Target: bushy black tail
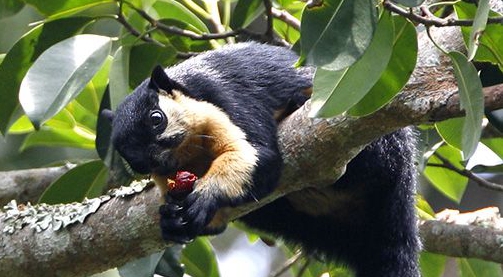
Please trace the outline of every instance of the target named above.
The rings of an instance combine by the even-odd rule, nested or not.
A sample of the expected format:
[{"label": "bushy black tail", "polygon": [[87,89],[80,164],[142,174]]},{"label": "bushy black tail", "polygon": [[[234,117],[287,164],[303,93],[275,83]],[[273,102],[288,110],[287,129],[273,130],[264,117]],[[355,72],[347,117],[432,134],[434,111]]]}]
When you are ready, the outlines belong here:
[{"label": "bushy black tail", "polygon": [[[308,253],[344,263],[354,269],[357,277],[418,277],[417,254],[419,246],[414,203],[415,183],[415,171],[413,163],[415,140],[411,130],[407,128],[382,137],[367,147],[348,164],[346,172],[335,184],[321,191],[306,190],[278,200],[242,218],[248,225],[283,237],[286,241],[301,245]],[[319,211],[298,203],[313,203],[319,207]]]}]

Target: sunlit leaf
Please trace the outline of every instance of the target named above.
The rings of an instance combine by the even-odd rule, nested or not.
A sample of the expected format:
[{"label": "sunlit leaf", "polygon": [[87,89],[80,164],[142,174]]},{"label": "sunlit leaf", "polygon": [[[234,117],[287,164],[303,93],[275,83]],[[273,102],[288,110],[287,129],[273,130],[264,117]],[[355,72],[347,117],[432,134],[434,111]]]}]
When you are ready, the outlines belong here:
[{"label": "sunlit leaf", "polygon": [[436,218],[435,217],[435,213],[433,209],[426,200],[422,196],[418,195],[416,198],[416,206],[418,213],[419,218],[428,220]]},{"label": "sunlit leaf", "polygon": [[181,262],[184,264],[187,274],[193,277],[216,277],[220,276],[218,269],[218,265],[215,254],[212,247],[207,238],[199,238],[187,245],[185,249],[182,252]]},{"label": "sunlit leaf", "polygon": [[373,0],[325,0],[321,6],[305,9],[302,18],[301,41],[301,54],[300,63],[307,61],[321,67],[325,70],[340,70],[349,66],[356,62],[363,54],[371,42],[377,21],[377,13],[375,4]]},{"label": "sunlit leaf", "polygon": [[417,44],[417,35],[414,25],[406,19],[400,16],[392,16],[395,31],[393,46],[392,55],[386,68],[377,82],[372,88],[349,112],[352,116],[362,116],[367,115],[377,110],[391,100],[394,96],[400,92],[407,82],[414,69],[416,64],[418,47]]},{"label": "sunlit leaf", "polygon": [[[460,202],[466,188],[468,182],[467,178],[451,170],[444,167],[433,166],[429,164],[434,164],[438,165],[442,164],[440,159],[433,155],[428,161],[428,164],[423,172],[425,176],[435,188],[450,199],[458,203]],[[463,169],[462,156],[460,151],[448,145],[445,145],[437,149],[437,153],[448,160],[454,166],[459,169]]]},{"label": "sunlit leaf", "polygon": [[[494,64],[498,64],[500,69],[503,71],[503,24],[490,24],[486,26],[481,37],[480,35],[478,42],[479,42],[478,48],[473,59],[477,61],[481,61],[490,62]],[[478,7],[473,4],[462,1],[458,1],[454,6],[457,16],[461,19],[473,19],[478,11]],[[465,44],[469,45],[471,39],[472,27],[463,27],[461,28]],[[489,17],[497,17],[502,15],[493,11],[489,11]]]},{"label": "sunlit leaf", "polygon": [[204,22],[191,11],[183,5],[177,1],[173,0],[164,0],[160,1],[156,1],[151,7],[156,11],[158,19],[172,19],[189,24],[197,29],[194,31],[201,33],[205,33],[210,32]]},{"label": "sunlit leaf", "polygon": [[424,251],[421,251],[419,260],[421,271],[421,277],[442,277],[444,272],[447,260],[447,256],[432,253]]},{"label": "sunlit leaf", "polygon": [[489,139],[482,139],[481,142],[494,152],[497,155],[502,159],[503,159],[503,138],[493,138]]},{"label": "sunlit leaf", "polygon": [[[309,114],[312,117],[331,117],[342,113],[361,100],[379,79],[382,73],[388,64],[391,55],[393,42],[393,26],[391,17],[388,13],[384,13],[377,27],[376,34],[369,47],[361,59],[352,66],[343,70],[333,71],[326,70],[322,68],[317,68],[314,78],[313,85],[314,93],[311,99],[311,110]],[[365,76],[365,82],[362,81],[362,76]]]},{"label": "sunlit leaf", "polygon": [[460,277],[488,277],[503,276],[503,272],[500,264],[495,263],[476,259],[457,258],[457,259],[460,270]]},{"label": "sunlit leaf", "polygon": [[66,14],[70,14],[98,5],[105,3],[114,2],[114,0],[69,0],[65,1],[47,0],[25,0],[26,3],[33,6],[41,13],[47,16],[54,16]]},{"label": "sunlit leaf", "polygon": [[482,127],[482,121],[484,114],[484,98],[482,90],[482,85],[475,68],[472,63],[469,63],[466,57],[462,54],[458,52],[450,52],[449,55],[453,63],[454,75],[455,75],[459,90],[461,108],[465,110],[465,121],[463,127],[462,147],[463,151],[464,159],[469,159],[475,151],[480,138]]},{"label": "sunlit leaf", "polygon": [[19,100],[25,112],[33,123],[36,128],[51,117],[57,113],[76,97],[99,69],[109,54],[111,47],[111,39],[107,37],[95,35],[79,35],[65,40],[53,46],[43,53],[39,57],[28,71],[21,84],[19,96]]},{"label": "sunlit leaf", "polygon": [[92,18],[74,17],[52,21],[41,25],[34,28],[14,44],[5,57],[4,61],[0,65],[0,89],[1,93],[0,110],[0,133],[5,133],[12,116],[18,106],[18,94],[21,82],[27,71],[39,55],[48,48],[54,44],[77,33],[87,24],[93,20]]},{"label": "sunlit leaf", "polygon": [[59,147],[70,147],[88,149],[93,149],[95,145],[94,141],[96,136],[93,132],[82,126],[76,126],[71,129],[45,127],[35,132],[30,133],[26,138],[20,150],[24,150],[30,147],[38,146]]},{"label": "sunlit leaf", "polygon": [[447,120],[440,122],[435,123],[435,127],[437,131],[445,142],[446,142],[453,147],[457,148],[458,150],[462,150],[462,138],[464,135],[463,130],[463,126],[465,123],[465,118],[452,118]]},{"label": "sunlit leaf", "polygon": [[86,198],[90,198],[99,196],[106,185],[108,170],[101,161],[92,161],[77,166],[63,175],[58,179],[44,192],[39,201],[39,203],[55,204],[61,203],[80,202]]}]

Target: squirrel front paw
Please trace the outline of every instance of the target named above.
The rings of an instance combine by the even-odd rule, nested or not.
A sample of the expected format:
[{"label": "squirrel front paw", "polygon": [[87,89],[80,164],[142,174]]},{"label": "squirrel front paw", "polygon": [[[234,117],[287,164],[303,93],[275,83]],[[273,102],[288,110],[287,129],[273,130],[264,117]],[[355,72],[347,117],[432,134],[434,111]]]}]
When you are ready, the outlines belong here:
[{"label": "squirrel front paw", "polygon": [[166,203],[160,207],[160,211],[161,217],[160,222],[162,234],[164,240],[179,243],[187,243],[194,239],[196,236],[204,234],[205,228],[211,220],[219,207],[217,199],[212,195],[206,193],[202,193],[194,190],[183,199],[177,199],[167,193],[165,197]]}]

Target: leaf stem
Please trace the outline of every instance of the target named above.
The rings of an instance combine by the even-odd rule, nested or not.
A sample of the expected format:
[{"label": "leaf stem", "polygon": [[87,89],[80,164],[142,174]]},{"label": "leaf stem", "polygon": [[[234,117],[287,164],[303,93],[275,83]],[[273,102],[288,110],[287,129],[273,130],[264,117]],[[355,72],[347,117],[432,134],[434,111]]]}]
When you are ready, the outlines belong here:
[{"label": "leaf stem", "polygon": [[[422,24],[428,27],[431,26],[439,27],[454,26],[472,26],[474,22],[473,20],[461,20],[453,18],[446,18],[448,19],[440,18],[435,16],[430,12],[426,6],[420,8],[425,15],[420,15],[415,13],[411,10],[407,10],[395,4],[389,0],[383,0],[383,7],[386,9],[404,17],[414,22]],[[503,17],[489,17],[486,24],[503,24]],[[425,13],[426,9],[429,12]]]},{"label": "leaf stem", "polygon": [[439,154],[435,152],[433,155],[438,158],[441,162],[440,164],[436,163],[428,163],[429,166],[446,168],[447,169],[457,173],[473,181],[482,187],[493,190],[498,191],[503,191],[503,185],[491,182],[485,179],[478,176],[471,171],[465,168],[460,169],[455,166],[446,158]]}]

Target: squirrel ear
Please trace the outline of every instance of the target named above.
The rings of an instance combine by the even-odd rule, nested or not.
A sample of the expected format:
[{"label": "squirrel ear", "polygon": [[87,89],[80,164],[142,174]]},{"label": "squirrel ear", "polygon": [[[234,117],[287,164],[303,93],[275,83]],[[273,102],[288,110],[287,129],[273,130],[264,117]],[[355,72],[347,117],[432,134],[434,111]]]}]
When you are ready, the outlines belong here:
[{"label": "squirrel ear", "polygon": [[151,74],[151,77],[148,86],[153,89],[158,91],[162,90],[171,93],[172,91],[175,87],[175,82],[169,78],[165,71],[164,70],[160,65],[157,65],[153,70]]}]

